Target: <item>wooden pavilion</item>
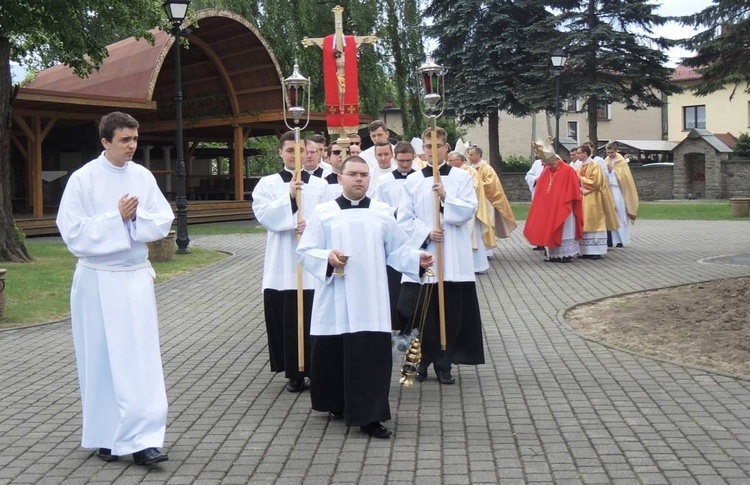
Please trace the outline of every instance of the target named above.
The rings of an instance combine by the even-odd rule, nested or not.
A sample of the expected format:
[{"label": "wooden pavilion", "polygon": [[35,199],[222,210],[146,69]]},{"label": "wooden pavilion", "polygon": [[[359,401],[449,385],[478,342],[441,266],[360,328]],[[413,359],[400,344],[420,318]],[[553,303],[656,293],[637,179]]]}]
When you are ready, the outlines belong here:
[{"label": "wooden pavilion", "polygon": [[[111,45],[101,69],[87,78],[79,78],[67,66],[56,66],[39,73],[34,81],[20,89],[13,105],[11,161],[11,189],[18,226],[32,229],[29,234],[45,233],[40,227],[54,225],[53,218],[68,175],[101,152],[97,124],[102,115],[115,110],[128,112],[138,119],[140,140],[135,160],[151,169],[168,198],[174,198],[174,142],[176,137],[173,35],[154,29],[155,45],[129,38]],[[223,199],[222,207],[230,208],[232,204],[250,214],[250,202],[246,201],[247,161],[243,148],[247,137],[282,133],[286,130],[282,108],[282,73],[276,58],[258,29],[241,16],[227,10],[207,9],[197,13],[182,26],[192,30],[188,36],[189,48],[183,50],[181,63],[185,152],[189,213],[196,213],[196,200]],[[218,162],[215,155],[201,156],[198,142],[222,142],[231,147],[223,164]],[[322,132],[325,128],[325,113],[311,113],[310,129]]]}]

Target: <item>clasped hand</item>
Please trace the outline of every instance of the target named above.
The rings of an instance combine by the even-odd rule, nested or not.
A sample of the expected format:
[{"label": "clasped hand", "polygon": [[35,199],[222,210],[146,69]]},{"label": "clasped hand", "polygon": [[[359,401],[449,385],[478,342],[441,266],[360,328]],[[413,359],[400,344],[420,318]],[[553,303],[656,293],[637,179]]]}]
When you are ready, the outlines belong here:
[{"label": "clasped hand", "polygon": [[119,199],[118,204],[118,209],[122,218],[123,222],[131,221],[135,221],[136,217],[136,213],[138,204],[138,197],[136,196],[129,197],[129,194],[125,194]]}]

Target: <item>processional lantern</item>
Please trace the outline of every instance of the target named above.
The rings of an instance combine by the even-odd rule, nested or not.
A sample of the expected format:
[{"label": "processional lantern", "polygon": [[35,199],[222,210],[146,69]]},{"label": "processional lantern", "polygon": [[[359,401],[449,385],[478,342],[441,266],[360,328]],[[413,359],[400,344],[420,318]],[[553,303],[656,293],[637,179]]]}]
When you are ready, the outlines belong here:
[{"label": "processional lantern", "polygon": [[[299,129],[303,130],[309,122],[310,104],[310,80],[301,73],[296,59],[292,74],[283,80],[283,101],[285,110],[293,117],[295,127],[290,126],[285,115],[285,123],[289,129]],[[298,128],[301,118],[307,112],[306,120],[303,127]]]},{"label": "processional lantern", "polygon": [[[445,84],[444,81],[443,68],[428,57],[426,61],[417,69],[421,82],[421,88],[424,93],[424,99],[431,113],[436,110],[438,103],[444,99]],[[441,112],[434,116],[438,117],[443,114],[441,108]],[[423,111],[424,116],[430,117],[431,116]]]}]

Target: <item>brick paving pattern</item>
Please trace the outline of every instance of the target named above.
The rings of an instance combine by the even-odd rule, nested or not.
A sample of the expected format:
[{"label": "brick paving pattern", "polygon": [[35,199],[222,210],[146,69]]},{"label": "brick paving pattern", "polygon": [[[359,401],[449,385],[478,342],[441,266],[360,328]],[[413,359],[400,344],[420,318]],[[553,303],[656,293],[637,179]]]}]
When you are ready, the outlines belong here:
[{"label": "brick paving pattern", "polygon": [[161,326],[162,349],[170,408],[166,447],[171,460],[154,470],[135,466],[129,458],[105,464],[80,447],[80,403],[69,322],[0,332],[0,483],[69,484],[193,483],[208,484],[436,483],[750,484],[750,382],[662,362],[606,347],[579,337],[563,322],[563,312],[575,304],[613,295],[726,277],[750,275],[750,266],[739,264],[707,264],[700,259],[750,253],[750,226],[744,222],[637,221],[632,248],[612,250],[604,261],[580,261],[567,265],[544,264],[517,230],[478,282],[485,333],[487,365],[456,368],[457,385],[441,387],[432,374],[427,382],[401,389],[396,377],[401,356],[395,354],[391,398],[395,439],[375,440],[311,410],[308,393],[292,394],[283,391],[284,379],[269,372],[260,288],[264,237],[260,235],[215,236],[194,240],[195,246],[233,252],[232,256],[214,266],[160,285],[157,289]]}]

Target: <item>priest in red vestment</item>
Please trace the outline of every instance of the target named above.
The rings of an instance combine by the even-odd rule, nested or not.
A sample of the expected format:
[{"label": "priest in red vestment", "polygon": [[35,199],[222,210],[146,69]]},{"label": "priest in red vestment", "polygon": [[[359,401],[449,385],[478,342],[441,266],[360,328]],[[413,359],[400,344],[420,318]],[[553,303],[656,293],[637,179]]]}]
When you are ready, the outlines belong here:
[{"label": "priest in red vestment", "polygon": [[578,240],[582,238],[583,228],[582,197],[580,183],[575,170],[557,156],[551,145],[551,138],[544,142],[539,141],[532,143],[537,155],[543,162],[544,168],[537,182],[535,195],[532,201],[523,234],[533,246],[546,246],[547,262],[569,263],[578,253]]}]

